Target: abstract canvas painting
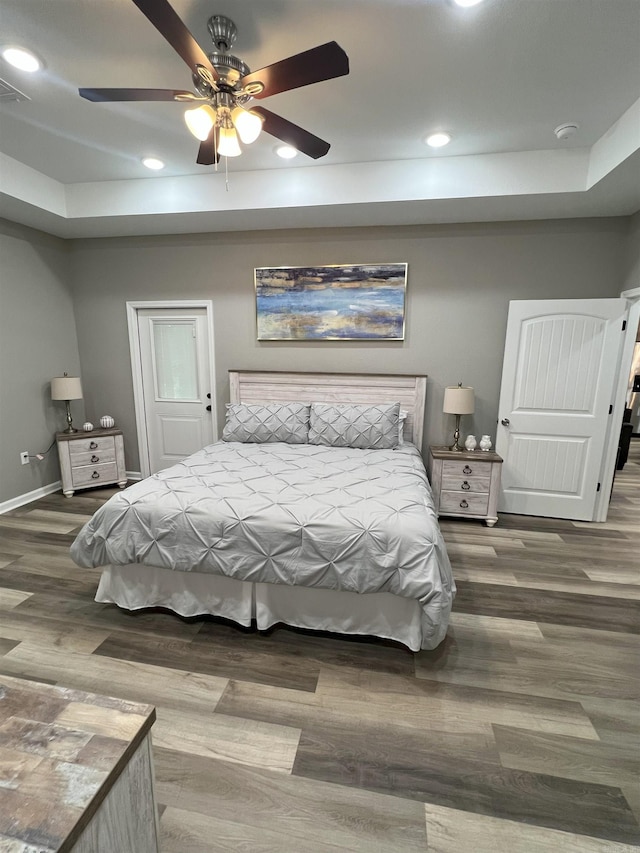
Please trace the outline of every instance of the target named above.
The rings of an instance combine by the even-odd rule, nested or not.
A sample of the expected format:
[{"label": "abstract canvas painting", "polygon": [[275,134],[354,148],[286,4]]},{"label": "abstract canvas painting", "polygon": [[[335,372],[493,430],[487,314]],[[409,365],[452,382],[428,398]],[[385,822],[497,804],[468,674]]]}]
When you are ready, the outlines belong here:
[{"label": "abstract canvas painting", "polygon": [[255,273],[257,324],[257,340],[404,340],[407,263],[340,265],[313,267],[282,267],[256,268]]}]

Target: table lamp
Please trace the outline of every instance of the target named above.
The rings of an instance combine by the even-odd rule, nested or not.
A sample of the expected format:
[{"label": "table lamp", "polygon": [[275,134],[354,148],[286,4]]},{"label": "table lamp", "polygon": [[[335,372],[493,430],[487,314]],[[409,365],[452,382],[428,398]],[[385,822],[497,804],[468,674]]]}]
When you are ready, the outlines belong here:
[{"label": "table lamp", "polygon": [[70,410],[70,400],[82,399],[82,391],[81,382],[79,377],[69,377],[65,371],[63,377],[56,377],[51,380],[51,396],[52,400],[64,400],[66,404],[66,417],[68,426],[64,433],[76,433],[77,431],[72,425],[72,418]]},{"label": "table lamp", "polygon": [[448,387],[445,388],[443,407],[443,412],[449,414],[454,414],[456,417],[456,422],[454,434],[454,444],[448,449],[458,452],[464,449],[459,443],[460,431],[460,417],[464,414],[472,414],[474,411],[474,389],[471,387],[463,387],[460,382],[458,386]]}]

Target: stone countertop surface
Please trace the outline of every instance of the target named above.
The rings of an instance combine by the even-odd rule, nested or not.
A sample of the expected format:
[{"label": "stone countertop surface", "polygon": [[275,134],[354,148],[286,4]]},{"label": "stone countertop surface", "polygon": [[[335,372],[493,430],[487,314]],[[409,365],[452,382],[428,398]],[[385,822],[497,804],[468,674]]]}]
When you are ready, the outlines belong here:
[{"label": "stone countertop surface", "polygon": [[155,721],[155,710],[152,706],[16,678],[0,675],[0,850],[16,853],[63,853],[71,849]]}]

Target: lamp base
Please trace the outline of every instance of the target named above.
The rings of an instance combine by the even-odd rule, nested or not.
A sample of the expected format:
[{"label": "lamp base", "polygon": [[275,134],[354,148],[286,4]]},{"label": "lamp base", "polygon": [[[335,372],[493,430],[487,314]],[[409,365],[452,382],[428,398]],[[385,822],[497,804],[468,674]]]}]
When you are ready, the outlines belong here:
[{"label": "lamp base", "polygon": [[449,447],[449,451],[462,452],[465,448],[459,445],[460,431],[459,427],[460,425],[460,415],[456,415],[456,424],[454,434],[454,444]]},{"label": "lamp base", "polygon": [[72,427],[69,427],[63,431],[66,434],[71,434],[76,433],[79,431],[77,429]]}]

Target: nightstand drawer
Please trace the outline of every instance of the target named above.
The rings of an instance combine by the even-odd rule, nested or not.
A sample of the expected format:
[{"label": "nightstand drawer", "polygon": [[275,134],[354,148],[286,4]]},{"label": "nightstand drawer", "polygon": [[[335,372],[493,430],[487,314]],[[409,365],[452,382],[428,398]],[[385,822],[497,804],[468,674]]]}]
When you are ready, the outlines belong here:
[{"label": "nightstand drawer", "polygon": [[74,469],[78,467],[93,465],[100,463],[104,463],[115,462],[115,446],[113,445],[103,450],[98,449],[80,453],[71,453],[71,464]]},{"label": "nightstand drawer", "polygon": [[109,452],[112,454],[110,458],[115,460],[115,440],[113,436],[99,437],[93,437],[87,436],[86,438],[78,439],[69,442],[69,453],[73,464],[89,464],[88,461],[83,463],[81,460],[85,454],[89,454],[88,460],[92,454],[103,455]]},{"label": "nightstand drawer", "polygon": [[475,515],[486,515],[488,509],[489,497],[489,493],[469,493],[462,495],[459,491],[451,492],[442,490],[440,494],[440,512],[455,513]]},{"label": "nightstand drawer", "polygon": [[113,463],[83,466],[72,469],[72,483],[74,488],[78,488],[103,482],[112,483],[118,479],[117,465],[114,461]]},{"label": "nightstand drawer", "polygon": [[488,461],[484,461],[444,460],[442,464],[442,471],[443,479],[452,477],[466,479],[470,476],[477,476],[490,479],[492,462]]},{"label": "nightstand drawer", "polygon": [[489,493],[490,489],[490,477],[483,478],[472,476],[463,479],[462,477],[458,478],[446,476],[442,480],[442,489],[451,492],[455,491],[481,493]]}]

